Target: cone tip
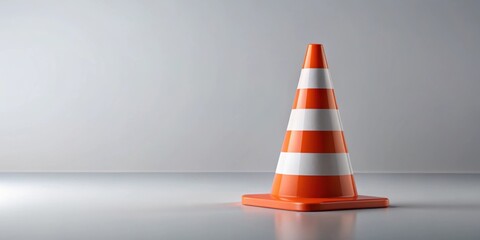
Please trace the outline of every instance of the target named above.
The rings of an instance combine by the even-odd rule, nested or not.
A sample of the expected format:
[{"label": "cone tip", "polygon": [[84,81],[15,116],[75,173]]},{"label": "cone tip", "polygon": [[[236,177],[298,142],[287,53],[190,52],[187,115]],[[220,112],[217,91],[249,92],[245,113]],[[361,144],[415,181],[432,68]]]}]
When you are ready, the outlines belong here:
[{"label": "cone tip", "polygon": [[310,43],[309,46],[310,48],[310,46],[323,47],[323,44],[314,43]]},{"label": "cone tip", "polygon": [[322,44],[309,44],[306,52],[304,61],[303,68],[328,68],[328,64],[327,63],[324,49]]}]

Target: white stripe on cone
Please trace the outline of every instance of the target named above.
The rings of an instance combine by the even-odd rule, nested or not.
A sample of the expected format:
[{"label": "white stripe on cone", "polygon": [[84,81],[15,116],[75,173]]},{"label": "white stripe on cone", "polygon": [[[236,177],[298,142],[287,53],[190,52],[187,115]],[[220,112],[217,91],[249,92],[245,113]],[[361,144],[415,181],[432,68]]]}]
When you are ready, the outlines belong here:
[{"label": "white stripe on cone", "polygon": [[297,89],[307,89],[311,88],[322,89],[333,89],[333,86],[331,81],[330,74],[328,69],[312,68],[308,69],[302,69],[301,72],[299,81]]},{"label": "white stripe on cone", "polygon": [[276,172],[277,174],[298,175],[332,176],[341,175],[348,175],[353,174],[351,167],[348,153],[297,153],[281,152],[280,154]]},{"label": "white stripe on cone", "polygon": [[341,124],[338,110],[334,109],[292,109],[290,117],[287,128],[287,130],[306,130],[329,131],[339,131],[343,130]]}]

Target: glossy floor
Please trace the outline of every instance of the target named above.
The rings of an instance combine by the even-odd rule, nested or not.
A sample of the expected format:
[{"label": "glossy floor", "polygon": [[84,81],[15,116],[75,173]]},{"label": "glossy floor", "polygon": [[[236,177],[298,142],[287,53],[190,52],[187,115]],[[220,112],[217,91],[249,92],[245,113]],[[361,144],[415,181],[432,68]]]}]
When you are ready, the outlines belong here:
[{"label": "glossy floor", "polygon": [[374,209],[305,213],[241,206],[239,202],[242,194],[269,192],[274,174],[260,173],[121,173],[110,174],[88,173],[83,174],[67,173],[58,174],[0,173],[0,239],[7,239],[480,239],[480,174],[355,174],[359,193],[367,195],[389,196],[392,207],[385,209]]}]

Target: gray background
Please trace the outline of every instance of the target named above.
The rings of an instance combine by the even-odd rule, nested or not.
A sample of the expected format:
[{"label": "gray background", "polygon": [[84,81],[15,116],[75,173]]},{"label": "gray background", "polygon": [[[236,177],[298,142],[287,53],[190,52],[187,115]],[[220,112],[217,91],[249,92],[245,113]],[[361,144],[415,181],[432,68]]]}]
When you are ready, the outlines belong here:
[{"label": "gray background", "polygon": [[284,135],[306,45],[313,42],[325,45],[354,169],[358,172],[480,172],[480,96],[479,65],[480,47],[480,3],[471,1],[317,1],[313,2],[289,1],[171,1],[0,1],[0,171],[273,171]]}]

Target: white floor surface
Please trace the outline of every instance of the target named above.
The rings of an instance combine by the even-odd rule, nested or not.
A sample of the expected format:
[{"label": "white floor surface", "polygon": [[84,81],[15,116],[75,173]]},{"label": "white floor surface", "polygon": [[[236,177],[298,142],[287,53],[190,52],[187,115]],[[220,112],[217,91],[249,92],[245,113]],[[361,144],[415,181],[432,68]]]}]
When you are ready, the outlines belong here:
[{"label": "white floor surface", "polygon": [[0,173],[0,239],[213,239],[415,239],[480,239],[480,174],[355,174],[358,190],[361,195],[385,196],[390,198],[391,208],[303,213],[243,206],[239,203],[242,193],[265,193],[270,191],[273,174],[266,173]]}]

